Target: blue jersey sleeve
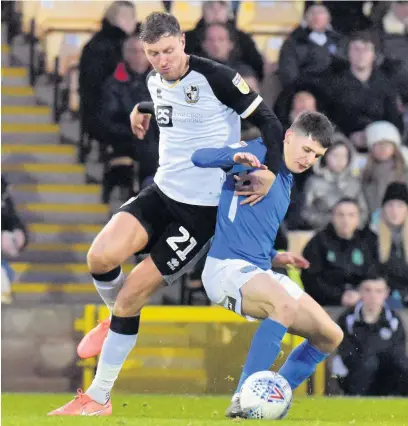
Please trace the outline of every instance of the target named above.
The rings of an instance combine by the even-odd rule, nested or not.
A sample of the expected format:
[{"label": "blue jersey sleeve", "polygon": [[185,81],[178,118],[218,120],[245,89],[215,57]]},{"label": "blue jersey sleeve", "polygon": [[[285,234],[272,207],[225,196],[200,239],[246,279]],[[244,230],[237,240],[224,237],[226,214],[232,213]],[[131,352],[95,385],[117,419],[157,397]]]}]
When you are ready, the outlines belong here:
[{"label": "blue jersey sleeve", "polygon": [[247,152],[256,155],[261,163],[265,160],[266,148],[261,139],[259,138],[252,141],[247,142],[242,142],[221,148],[205,148],[197,150],[193,153],[191,160],[195,166],[203,168],[221,168],[225,170],[229,170],[236,164],[233,159],[234,155],[239,152]]}]

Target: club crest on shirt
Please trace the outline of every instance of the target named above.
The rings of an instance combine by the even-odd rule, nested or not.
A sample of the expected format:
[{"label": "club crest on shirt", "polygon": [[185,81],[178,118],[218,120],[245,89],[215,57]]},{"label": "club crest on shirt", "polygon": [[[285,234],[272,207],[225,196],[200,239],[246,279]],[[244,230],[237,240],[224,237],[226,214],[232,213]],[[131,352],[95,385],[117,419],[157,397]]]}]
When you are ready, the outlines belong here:
[{"label": "club crest on shirt", "polygon": [[194,104],[197,103],[200,97],[199,94],[199,86],[195,85],[190,85],[188,86],[184,86],[184,91],[186,102],[190,104]]},{"label": "club crest on shirt", "polygon": [[238,89],[242,94],[248,94],[250,91],[250,89],[247,83],[246,82],[239,73],[237,73],[232,81],[232,82]]}]

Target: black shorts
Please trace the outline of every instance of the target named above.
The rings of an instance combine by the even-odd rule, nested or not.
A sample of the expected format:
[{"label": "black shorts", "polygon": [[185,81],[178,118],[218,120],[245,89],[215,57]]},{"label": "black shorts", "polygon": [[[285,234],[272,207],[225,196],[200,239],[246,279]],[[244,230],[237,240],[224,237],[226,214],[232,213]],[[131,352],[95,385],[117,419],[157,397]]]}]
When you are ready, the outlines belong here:
[{"label": "black shorts", "polygon": [[185,204],[174,200],[165,195],[155,183],[140,192],[137,197],[132,198],[120,207],[119,211],[128,212],[138,219],[149,235],[149,242],[141,253],[150,253],[153,261],[168,284],[172,283],[185,273],[193,268],[197,261],[208,253],[210,243],[215,231],[217,207],[213,206],[201,206]]}]

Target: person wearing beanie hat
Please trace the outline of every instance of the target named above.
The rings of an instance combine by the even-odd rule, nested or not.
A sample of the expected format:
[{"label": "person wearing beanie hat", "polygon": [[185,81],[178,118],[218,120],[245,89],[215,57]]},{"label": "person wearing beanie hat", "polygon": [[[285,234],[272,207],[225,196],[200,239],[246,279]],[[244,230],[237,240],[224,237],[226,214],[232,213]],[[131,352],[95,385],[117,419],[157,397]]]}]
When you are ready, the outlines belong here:
[{"label": "person wearing beanie hat", "polygon": [[408,175],[407,164],[404,158],[401,136],[397,128],[392,123],[385,121],[378,121],[366,126],[365,133],[369,152],[366,165],[363,172],[362,183],[369,210],[371,214],[381,207],[382,202],[386,189],[391,182],[408,182]]},{"label": "person wearing beanie hat", "polygon": [[398,301],[408,306],[408,188],[405,183],[393,182],[387,187],[382,203],[381,217],[376,231],[378,236],[378,257],[391,289],[391,296]]},{"label": "person wearing beanie hat", "polygon": [[384,206],[388,201],[397,200],[402,202],[408,205],[408,189],[406,184],[397,182],[393,182],[387,187],[383,200],[382,204],[383,208]]}]

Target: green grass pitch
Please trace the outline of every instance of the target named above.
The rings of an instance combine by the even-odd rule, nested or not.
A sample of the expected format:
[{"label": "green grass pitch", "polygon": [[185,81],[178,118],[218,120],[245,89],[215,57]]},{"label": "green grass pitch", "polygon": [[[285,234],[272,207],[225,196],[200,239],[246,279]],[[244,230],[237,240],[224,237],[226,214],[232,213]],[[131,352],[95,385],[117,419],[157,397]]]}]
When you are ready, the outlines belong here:
[{"label": "green grass pitch", "polygon": [[[99,426],[221,426],[242,424],[248,426],[266,424],[273,422],[254,420],[226,420],[223,415],[229,401],[229,397],[207,396],[185,396],[141,395],[113,395],[113,416],[101,418],[91,417],[84,418],[72,417],[46,417],[46,413],[66,403],[73,396],[66,394],[2,394],[2,426],[32,426],[55,425],[79,426],[84,425]],[[322,426],[340,425],[345,426],[408,426],[408,399],[328,398],[296,398],[286,419],[275,423],[279,425]]]}]

